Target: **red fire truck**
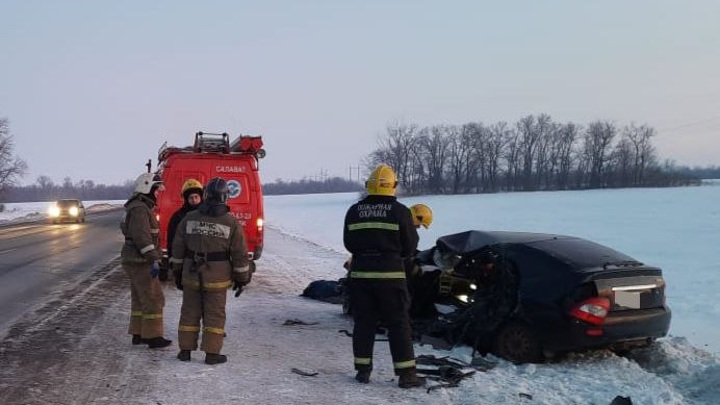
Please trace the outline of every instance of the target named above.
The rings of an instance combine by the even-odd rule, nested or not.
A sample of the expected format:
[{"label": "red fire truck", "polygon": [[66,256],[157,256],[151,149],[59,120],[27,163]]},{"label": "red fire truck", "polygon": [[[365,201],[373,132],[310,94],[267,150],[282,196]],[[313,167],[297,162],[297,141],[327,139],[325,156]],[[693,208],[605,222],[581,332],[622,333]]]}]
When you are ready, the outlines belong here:
[{"label": "red fire truck", "polygon": [[262,255],[264,230],[263,194],[259,174],[259,160],[265,156],[262,138],[258,136],[240,136],[231,143],[227,133],[215,133],[197,132],[193,146],[184,147],[162,146],[158,155],[158,172],[161,176],[166,189],[158,198],[155,214],[159,217],[160,231],[160,243],[163,253],[163,265],[167,269],[167,230],[170,218],[183,204],[181,188],[185,180],[193,178],[205,184],[214,177],[220,177],[227,181],[230,193],[227,203],[231,213],[244,228],[251,264],[251,271],[255,270],[255,261]]}]

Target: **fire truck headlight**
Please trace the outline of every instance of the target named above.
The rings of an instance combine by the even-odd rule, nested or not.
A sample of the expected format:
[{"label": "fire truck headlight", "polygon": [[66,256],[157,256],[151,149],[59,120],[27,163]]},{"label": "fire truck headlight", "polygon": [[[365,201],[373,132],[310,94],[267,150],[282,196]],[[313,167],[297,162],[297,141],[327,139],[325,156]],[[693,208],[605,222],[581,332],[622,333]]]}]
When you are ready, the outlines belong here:
[{"label": "fire truck headlight", "polygon": [[69,214],[72,216],[77,216],[79,212],[78,207],[71,207],[69,210]]},{"label": "fire truck headlight", "polygon": [[58,207],[54,205],[50,207],[49,206],[48,213],[51,218],[52,217],[58,217],[60,213],[59,207]]}]

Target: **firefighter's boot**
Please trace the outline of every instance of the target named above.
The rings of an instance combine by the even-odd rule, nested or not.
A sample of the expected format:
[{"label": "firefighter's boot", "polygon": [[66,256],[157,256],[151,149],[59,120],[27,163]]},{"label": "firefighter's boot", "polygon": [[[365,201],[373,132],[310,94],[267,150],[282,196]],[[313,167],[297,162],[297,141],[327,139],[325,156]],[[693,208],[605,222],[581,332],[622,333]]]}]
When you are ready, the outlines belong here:
[{"label": "firefighter's boot", "polygon": [[210,365],[226,363],[227,361],[227,355],[206,353],[205,362],[206,364],[210,364]]},{"label": "firefighter's boot", "polygon": [[146,339],[149,349],[163,348],[168,346],[173,342],[170,340],[168,340],[162,337],[156,337],[154,338]]},{"label": "firefighter's boot", "polygon": [[355,377],[356,380],[361,383],[367,384],[370,380],[371,370],[362,370],[358,371]]},{"label": "firefighter's boot", "polygon": [[401,372],[399,376],[398,386],[401,388],[411,388],[422,387],[426,384],[426,379],[417,375],[415,369]]},{"label": "firefighter's boot", "polygon": [[132,343],[133,345],[148,344],[148,339],[142,339],[140,334],[135,334],[133,335],[132,336]]},{"label": "firefighter's boot", "polygon": [[178,353],[177,358],[178,360],[186,362],[191,360],[191,351],[189,350],[182,350]]}]

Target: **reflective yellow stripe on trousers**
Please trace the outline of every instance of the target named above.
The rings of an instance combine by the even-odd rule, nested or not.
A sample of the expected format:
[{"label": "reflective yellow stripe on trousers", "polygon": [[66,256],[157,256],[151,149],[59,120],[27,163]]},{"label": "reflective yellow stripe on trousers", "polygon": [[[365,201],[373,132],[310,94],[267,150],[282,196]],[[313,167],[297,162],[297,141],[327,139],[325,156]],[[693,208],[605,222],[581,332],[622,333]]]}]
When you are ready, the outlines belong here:
[{"label": "reflective yellow stripe on trousers", "polygon": [[398,362],[393,363],[394,368],[397,369],[402,369],[411,368],[416,366],[416,361],[414,360],[410,360],[406,361]]}]

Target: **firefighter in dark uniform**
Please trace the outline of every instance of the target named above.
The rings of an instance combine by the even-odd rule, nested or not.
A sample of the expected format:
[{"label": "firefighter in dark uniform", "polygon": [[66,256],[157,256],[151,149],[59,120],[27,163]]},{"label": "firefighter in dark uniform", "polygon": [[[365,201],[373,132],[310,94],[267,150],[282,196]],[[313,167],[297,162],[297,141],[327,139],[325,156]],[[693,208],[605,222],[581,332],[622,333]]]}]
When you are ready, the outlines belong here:
[{"label": "firefighter in dark uniform", "polygon": [[[188,212],[195,210],[202,203],[203,188],[202,184],[194,178],[190,178],[185,181],[181,188],[181,195],[183,200],[183,204],[171,217],[168,223],[167,234],[166,238],[168,251],[168,257],[172,258],[172,246],[178,225]],[[174,275],[177,288],[183,290],[178,275]],[[161,268],[160,279],[164,281],[167,279],[167,273],[163,278],[163,272]]]},{"label": "firefighter in dark uniform", "polygon": [[417,376],[415,358],[409,316],[409,299],[404,262],[415,253],[418,242],[418,235],[409,209],[397,201],[395,195],[397,180],[393,169],[386,165],[379,165],[371,174],[366,183],[368,196],[350,207],[345,217],[343,233],[344,245],[353,256],[350,265],[348,294],[354,320],[353,341],[354,364],[357,371],[356,380],[362,383],[368,383],[373,366],[372,358],[376,330],[379,320],[387,326],[390,348],[395,374],[399,376],[399,386],[403,388],[419,387],[425,385],[425,379]]},{"label": "firefighter in dark uniform", "polygon": [[131,281],[131,317],[128,331],[132,336],[132,344],[147,344],[151,348],[161,348],[170,345],[171,341],[163,338],[163,311],[165,300],[158,277],[161,254],[158,243],[159,225],[152,212],[158,193],[163,189],[162,180],[150,173],[144,173],[137,178],[133,195],[125,204],[126,213],[120,227],[125,239],[121,252],[121,265]]},{"label": "firefighter in dark uniform", "polygon": [[180,274],[183,291],[183,299],[178,330],[178,335],[180,351],[177,357],[182,361],[191,361],[191,351],[196,350],[202,321],[202,340],[200,349],[206,353],[205,364],[218,364],[227,362],[227,356],[220,354],[225,333],[227,288],[233,286],[236,298],[250,279],[249,259],[243,229],[229,212],[229,208],[226,204],[229,192],[227,182],[221,178],[212,178],[205,187],[204,201],[196,210],[188,213],[178,226],[172,248],[173,256],[171,260],[174,273]]}]

